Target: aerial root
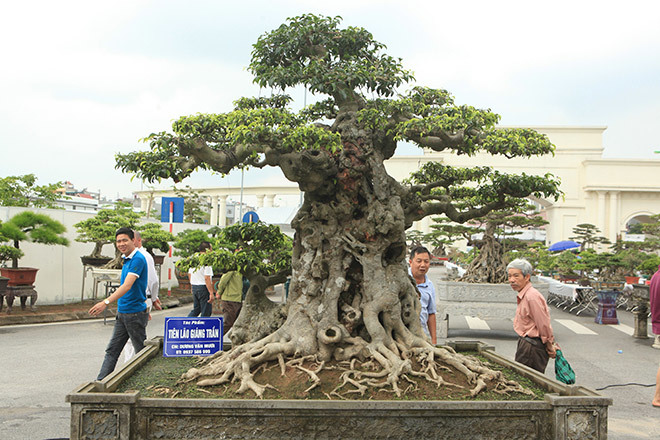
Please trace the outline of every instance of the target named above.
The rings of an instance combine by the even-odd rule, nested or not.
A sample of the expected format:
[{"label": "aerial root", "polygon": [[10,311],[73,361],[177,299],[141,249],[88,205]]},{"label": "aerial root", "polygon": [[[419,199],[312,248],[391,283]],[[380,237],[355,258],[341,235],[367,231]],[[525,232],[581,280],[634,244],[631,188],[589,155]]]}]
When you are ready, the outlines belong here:
[{"label": "aerial root", "polygon": [[307,393],[319,385],[321,381],[317,374],[321,372],[324,368],[325,362],[321,362],[315,370],[311,370],[304,368],[301,364],[308,360],[312,360],[316,361],[316,356],[312,355],[301,358],[297,358],[287,362],[287,365],[290,365],[308,374],[313,382],[314,383],[303,392]]}]

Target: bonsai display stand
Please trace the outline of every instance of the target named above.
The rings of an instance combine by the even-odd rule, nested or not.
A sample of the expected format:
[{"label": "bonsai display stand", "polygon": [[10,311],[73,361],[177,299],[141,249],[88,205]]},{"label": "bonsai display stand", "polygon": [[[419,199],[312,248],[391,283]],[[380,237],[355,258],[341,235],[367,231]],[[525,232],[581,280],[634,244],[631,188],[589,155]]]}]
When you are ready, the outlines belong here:
[{"label": "bonsai display stand", "polygon": [[631,295],[632,299],[632,304],[630,308],[632,311],[634,318],[634,330],[633,337],[640,339],[648,339],[648,320],[650,303],[649,302],[649,286],[645,285],[635,284]]},{"label": "bonsai display stand", "polygon": [[[498,284],[472,283],[453,281],[446,281],[430,277],[435,286],[436,294],[436,333],[438,338],[448,338],[450,315],[457,316],[473,316],[482,319],[513,319],[517,307],[516,294],[509,284]],[[531,282],[547,299],[548,293],[548,283],[539,282],[536,278]]]},{"label": "bonsai display stand", "polygon": [[598,299],[598,310],[594,321],[599,324],[619,324],[616,309],[616,300],[620,293],[619,291],[597,291],[596,295]]},{"label": "bonsai display stand", "polygon": [[482,343],[470,341],[451,343],[456,351],[476,351],[492,362],[508,367],[548,390],[543,400],[515,401],[413,401],[267,400],[200,399],[182,398],[145,398],[137,391],[115,392],[119,385],[152,357],[161,355],[162,337],[151,341],[131,361],[102,380],[81,385],[65,398],[71,405],[71,440],[92,439],[180,439],[185,438],[208,439],[274,439],[279,438],[364,440],[369,439],[416,438],[452,439],[461,438],[516,439],[523,440],[584,439],[603,440],[607,438],[607,411],[613,400],[582,386],[561,384],[523,365],[507,360]]},{"label": "bonsai display stand", "polygon": [[30,298],[30,310],[35,312],[36,308],[35,305],[38,295],[33,285],[27,286],[7,286],[6,291],[0,293],[0,311],[2,311],[5,297],[7,302],[7,314],[11,314],[15,297],[20,297],[21,309],[25,310],[28,297]]}]

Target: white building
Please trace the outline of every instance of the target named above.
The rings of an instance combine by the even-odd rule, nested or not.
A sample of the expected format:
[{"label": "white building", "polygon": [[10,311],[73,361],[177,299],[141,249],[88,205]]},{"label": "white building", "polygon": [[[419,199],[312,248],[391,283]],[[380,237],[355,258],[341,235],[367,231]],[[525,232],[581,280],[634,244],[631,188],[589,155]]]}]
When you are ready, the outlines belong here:
[{"label": "white building", "polygon": [[[603,159],[603,133],[607,127],[530,127],[547,135],[556,147],[556,154],[540,157],[508,159],[502,156],[484,154],[458,156],[450,152],[439,153],[428,150],[417,156],[396,156],[386,162],[386,168],[393,177],[400,181],[427,161],[439,161],[449,165],[465,167],[490,166],[504,172],[543,175],[550,172],[561,179],[561,189],[565,194],[564,198],[557,201],[547,200],[537,200],[550,223],[546,228],[546,243],[568,239],[576,225],[583,223],[595,224],[612,243],[626,232],[627,224],[645,220],[649,215],[660,213],[660,160],[618,159]],[[277,197],[300,195],[297,187],[293,185],[277,187],[268,186],[243,188],[244,195],[256,197],[256,207],[272,207]],[[218,188],[195,188],[201,194],[210,196],[212,200],[211,224],[226,225],[220,212],[225,212],[227,198],[239,196],[241,188]],[[428,231],[432,222],[429,217],[414,225],[413,229]],[[145,206],[152,191],[135,192]],[[174,196],[172,191],[155,191],[154,196]]]}]

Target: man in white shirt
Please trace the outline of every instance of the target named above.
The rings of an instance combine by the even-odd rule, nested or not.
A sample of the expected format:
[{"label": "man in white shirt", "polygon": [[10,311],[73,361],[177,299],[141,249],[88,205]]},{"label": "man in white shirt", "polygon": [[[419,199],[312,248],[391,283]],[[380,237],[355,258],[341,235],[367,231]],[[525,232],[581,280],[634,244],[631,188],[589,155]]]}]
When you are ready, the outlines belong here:
[{"label": "man in white shirt", "polygon": [[[210,317],[212,313],[212,304],[214,296],[218,296],[214,289],[212,280],[213,274],[213,269],[209,266],[205,266],[198,268],[190,268],[188,275],[191,286],[191,291],[193,298],[193,308],[187,317]],[[202,242],[199,247],[199,252],[206,252],[212,250],[210,242]]]}]

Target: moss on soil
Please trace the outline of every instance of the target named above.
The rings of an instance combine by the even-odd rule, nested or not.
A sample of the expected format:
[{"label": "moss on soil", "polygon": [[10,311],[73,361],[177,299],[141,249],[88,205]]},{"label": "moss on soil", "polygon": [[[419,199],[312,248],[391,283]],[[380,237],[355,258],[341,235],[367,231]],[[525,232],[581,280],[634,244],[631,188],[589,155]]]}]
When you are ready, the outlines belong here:
[{"label": "moss on soil", "polygon": [[[408,376],[409,381],[401,380],[400,387],[405,391],[401,397],[394,395],[389,387],[384,388],[391,391],[370,389],[363,395],[356,393],[343,394],[354,387],[348,385],[340,391],[345,398],[353,400],[542,400],[546,391],[530,380],[503,366],[490,362],[486,358],[476,355],[478,359],[492,369],[502,371],[507,379],[514,380],[535,394],[534,398],[522,393],[501,394],[493,390],[491,386],[474,398],[469,395],[470,386],[463,375],[453,370],[439,372],[446,381],[463,385],[464,389],[447,386],[439,386],[420,378]],[[138,390],[143,397],[170,398],[205,398],[250,399],[256,398],[252,392],[237,395],[238,383],[233,383],[211,387],[199,387],[194,383],[177,383],[182,374],[197,364],[197,359],[188,357],[170,358],[156,356],[151,359],[128,379],[121,384],[117,392],[124,392]],[[311,391],[305,392],[313,384],[308,374],[294,367],[287,366],[285,377],[281,375],[281,371],[277,362],[271,362],[258,368],[254,379],[259,383],[273,385],[276,389],[267,389],[264,394],[264,399],[310,399],[315,400],[340,399],[335,395],[329,395],[340,382],[341,369],[324,369],[318,375],[322,383]],[[307,369],[314,370],[318,364],[306,361],[302,366]]]}]

